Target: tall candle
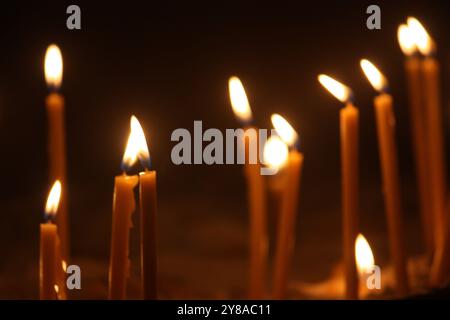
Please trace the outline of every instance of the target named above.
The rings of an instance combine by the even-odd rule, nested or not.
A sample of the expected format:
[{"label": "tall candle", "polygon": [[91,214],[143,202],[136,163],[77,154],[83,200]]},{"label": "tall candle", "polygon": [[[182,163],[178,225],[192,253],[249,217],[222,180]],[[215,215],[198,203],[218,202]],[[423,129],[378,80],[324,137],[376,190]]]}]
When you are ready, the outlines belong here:
[{"label": "tall candle", "polygon": [[157,203],[156,180],[156,171],[150,171],[150,156],[144,132],[139,122],[135,116],[131,117],[131,128],[132,134],[135,134],[139,142],[138,154],[145,171],[139,174],[140,219],[141,235],[141,269],[143,297],[145,300],[152,299],[157,299],[157,259],[156,236],[156,217]]},{"label": "tall candle", "polygon": [[129,260],[129,231],[132,226],[132,214],[135,210],[134,189],[138,183],[139,179],[136,175],[130,176],[126,175],[126,171],[137,161],[137,142],[135,136],[131,133],[129,137],[125,153],[123,157],[122,164],[123,174],[115,177],[113,204],[111,244],[111,249],[109,273],[109,299],[117,300],[126,298],[126,285],[129,272],[130,261]]},{"label": "tall candle", "polygon": [[249,211],[249,288],[248,297],[251,299],[262,299],[265,295],[265,282],[267,266],[268,243],[267,236],[267,215],[265,185],[264,180],[260,173],[260,167],[257,156],[259,152],[257,129],[249,125],[252,119],[252,114],[245,90],[240,80],[236,77],[229,78],[229,92],[232,108],[237,118],[244,124],[245,128],[244,141],[240,142],[244,144],[245,164],[245,175],[247,182],[247,192]]},{"label": "tall candle", "polygon": [[58,92],[61,85],[63,66],[61,51],[54,43],[47,48],[45,59],[45,76],[47,85],[51,91],[46,99],[46,103],[48,122],[48,142],[49,164],[49,175],[50,181],[60,180],[65,191],[60,204],[60,208],[56,220],[61,240],[62,255],[65,260],[68,260],[69,250],[69,234],[67,204],[66,167],[65,123],[64,117],[65,109],[63,96]]},{"label": "tall candle", "polygon": [[401,296],[406,296],[409,290],[407,266],[404,235],[404,229],[402,216],[397,151],[395,140],[395,118],[393,110],[392,96],[386,92],[388,87],[387,81],[383,74],[368,60],[362,59],[361,66],[365,74],[372,85],[380,94],[374,100],[378,137],[383,186],[383,193],[385,200],[385,206],[390,244],[390,251],[394,266],[396,283],[396,289]]},{"label": "tall candle", "polygon": [[296,223],[300,181],[303,162],[303,154],[297,150],[297,145],[298,137],[296,132],[288,122],[278,114],[274,114],[271,118],[274,127],[278,134],[291,148],[285,170],[286,178],[286,184],[283,191],[280,214],[278,225],[277,239],[275,251],[273,289],[272,299],[280,299],[284,298],[287,284],[290,263],[295,243]]},{"label": "tall candle", "polygon": [[[53,220],[58,211],[58,207],[61,194],[61,183],[56,180],[49,194],[45,210],[46,222],[40,225],[40,261],[39,265],[40,293],[40,300],[54,300],[58,299],[58,293],[56,289],[59,283],[60,270],[62,266],[58,244],[59,240],[57,225],[53,223]],[[66,289],[61,287],[61,291]]]},{"label": "tall candle", "polygon": [[422,86],[423,80],[421,74],[421,63],[420,58],[417,53],[417,48],[414,41],[414,36],[408,26],[404,24],[398,28],[398,39],[401,48],[406,57],[405,63],[409,100],[411,131],[412,143],[414,154],[416,170],[416,176],[418,188],[418,195],[422,224],[423,234],[428,255],[431,257],[434,249],[434,229],[432,205],[430,197],[430,184],[428,155],[427,146],[427,134],[425,126],[425,110]]},{"label": "tall candle", "polygon": [[439,76],[440,78],[440,69],[438,61],[435,57],[436,51],[436,46],[433,40],[423,26],[417,19],[410,17],[408,20],[408,26],[416,36],[415,41],[420,53],[424,55],[421,67],[423,82],[423,86],[425,109],[425,115],[427,134],[427,151],[429,155],[430,195],[434,222],[435,248],[433,259],[431,277],[431,281],[433,285],[440,285],[449,272],[442,266],[449,265],[450,255],[450,248],[446,248],[448,232],[449,222],[446,209],[446,198],[447,194],[445,156],[441,98]]},{"label": "tall candle", "polygon": [[359,113],[352,103],[351,98],[352,94],[350,88],[347,87],[328,76],[324,75],[319,75],[319,82],[338,99],[347,105],[340,112],[340,118],[341,160],[342,182],[342,227],[343,249],[346,291],[346,297],[349,299],[358,299],[358,280],[355,257],[354,244],[358,233],[359,199],[359,186],[358,147]]}]

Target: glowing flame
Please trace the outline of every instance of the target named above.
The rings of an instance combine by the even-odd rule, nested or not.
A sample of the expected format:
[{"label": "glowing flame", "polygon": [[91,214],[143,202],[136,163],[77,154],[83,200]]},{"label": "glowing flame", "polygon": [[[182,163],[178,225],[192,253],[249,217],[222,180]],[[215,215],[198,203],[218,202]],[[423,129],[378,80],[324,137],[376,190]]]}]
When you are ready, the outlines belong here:
[{"label": "glowing flame", "polygon": [[67,268],[67,264],[65,260],[61,260],[63,261],[61,262],[63,271],[66,272]]},{"label": "glowing flame", "polygon": [[128,168],[130,168],[134,165],[138,158],[139,146],[139,142],[136,136],[133,132],[130,132],[125,151],[123,156],[122,163],[122,168],[125,172]]},{"label": "glowing flame", "polygon": [[397,33],[398,41],[401,48],[401,49],[405,55],[412,55],[417,49],[414,37],[410,28],[405,24],[403,24],[399,26]]},{"label": "glowing flame", "polygon": [[413,35],[415,43],[419,50],[423,55],[428,55],[432,53],[434,49],[434,43],[433,41],[424,27],[415,17],[410,17],[406,20],[411,33]]},{"label": "glowing flame", "polygon": [[59,286],[55,284],[54,287],[55,292],[58,296],[59,290]]},{"label": "glowing flame", "polygon": [[52,43],[47,49],[45,57],[45,78],[48,86],[58,89],[61,85],[63,72],[63,64],[61,52],[58,46]]},{"label": "glowing flame", "polygon": [[246,122],[250,121],[252,117],[252,113],[250,107],[245,90],[239,78],[234,76],[229,79],[229,94],[232,107],[235,114],[240,120]]},{"label": "glowing flame", "polygon": [[351,95],[351,89],[330,77],[326,75],[322,74],[318,76],[318,78],[319,82],[334,96],[339,100],[342,102],[347,102],[349,99]]},{"label": "glowing flame", "polygon": [[359,234],[356,239],[355,244],[355,253],[357,268],[359,274],[364,274],[368,272],[375,263],[373,254],[369,244],[363,235]]},{"label": "glowing flame", "polygon": [[366,76],[373,87],[378,91],[383,91],[387,86],[387,81],[383,74],[381,73],[377,67],[368,60],[363,58],[360,62],[361,67]]},{"label": "glowing flame", "polygon": [[278,134],[281,138],[287,145],[291,146],[295,145],[298,139],[298,135],[291,125],[290,125],[288,121],[284,119],[281,115],[277,114],[273,114],[271,117],[271,121],[274,127]]},{"label": "glowing flame", "polygon": [[264,146],[264,153],[263,151],[264,162],[268,167],[275,168],[281,168],[286,164],[288,156],[288,148],[285,142],[275,135],[272,135],[266,142]]},{"label": "glowing flame", "polygon": [[46,216],[52,217],[56,215],[58,208],[60,200],[61,194],[61,184],[59,180],[57,180],[53,185],[49,193],[46,204],[45,211]]},{"label": "glowing flame", "polygon": [[144,132],[141,125],[136,117],[133,115],[131,118],[130,122],[131,130],[131,134],[135,135],[136,137],[137,144],[138,148],[137,153],[138,151],[138,156],[144,167],[148,169],[150,166],[150,156],[148,147]]}]

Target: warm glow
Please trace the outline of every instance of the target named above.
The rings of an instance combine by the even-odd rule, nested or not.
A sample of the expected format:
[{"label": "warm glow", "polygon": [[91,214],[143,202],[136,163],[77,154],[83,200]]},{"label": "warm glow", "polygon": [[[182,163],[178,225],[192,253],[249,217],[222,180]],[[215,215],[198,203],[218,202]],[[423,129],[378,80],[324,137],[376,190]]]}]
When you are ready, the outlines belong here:
[{"label": "warm glow", "polygon": [[132,167],[134,165],[138,158],[139,148],[139,142],[136,136],[133,132],[130,132],[125,151],[123,156],[122,163],[122,168],[124,171],[128,168]]},{"label": "warm glow", "polygon": [[322,74],[318,76],[318,78],[319,82],[333,95],[339,100],[342,102],[347,102],[349,99],[351,95],[351,89],[330,77],[326,75]]},{"label": "warm glow", "polygon": [[367,241],[363,235],[359,234],[355,242],[355,253],[357,268],[359,274],[363,274],[369,272],[369,271],[375,263],[373,254],[371,249]]},{"label": "warm glow", "polygon": [[54,287],[55,293],[58,294],[59,294],[59,286],[55,284]]},{"label": "warm glow", "polygon": [[62,268],[65,273],[67,269],[67,264],[65,260],[62,260]]},{"label": "warm glow", "polygon": [[131,134],[135,135],[137,143],[138,148],[137,152],[138,156],[142,163],[146,164],[146,168],[149,168],[150,164],[149,165],[150,157],[149,150],[147,144],[144,132],[137,118],[133,115],[131,118],[130,122],[131,130]]},{"label": "warm glow", "polygon": [[285,142],[275,135],[272,135],[266,142],[264,146],[264,153],[263,151],[264,162],[268,167],[275,168],[279,168],[283,167],[286,163],[288,156],[288,148]]},{"label": "warm glow", "polygon": [[61,52],[58,46],[52,43],[47,49],[45,57],[45,77],[48,87],[59,88],[62,82],[63,68],[63,64]]},{"label": "warm glow", "polygon": [[273,114],[271,117],[271,121],[274,127],[278,134],[284,142],[290,146],[291,146],[295,145],[298,139],[298,136],[296,132],[290,124],[281,115],[277,114]]},{"label": "warm glow", "polygon": [[245,90],[239,78],[234,76],[229,79],[229,94],[232,107],[235,114],[240,120],[246,122],[250,121],[252,117],[252,113],[250,107]]},{"label": "warm glow", "polygon": [[407,23],[412,35],[413,35],[415,43],[419,50],[423,55],[427,55],[431,54],[434,49],[434,45],[433,41],[424,27],[415,17],[410,17],[407,19]]},{"label": "warm glow", "polygon": [[398,41],[401,48],[401,49],[405,55],[411,55],[415,52],[417,48],[415,42],[414,37],[412,33],[410,28],[405,24],[403,24],[399,26],[397,33]]},{"label": "warm glow", "polygon": [[59,180],[57,180],[53,185],[49,193],[46,204],[45,210],[45,214],[52,217],[56,215],[58,208],[60,200],[61,194],[61,184]]},{"label": "warm glow", "polygon": [[387,81],[383,74],[381,73],[377,67],[368,60],[363,58],[360,62],[361,67],[366,76],[371,84],[377,91],[381,91],[387,87]]}]

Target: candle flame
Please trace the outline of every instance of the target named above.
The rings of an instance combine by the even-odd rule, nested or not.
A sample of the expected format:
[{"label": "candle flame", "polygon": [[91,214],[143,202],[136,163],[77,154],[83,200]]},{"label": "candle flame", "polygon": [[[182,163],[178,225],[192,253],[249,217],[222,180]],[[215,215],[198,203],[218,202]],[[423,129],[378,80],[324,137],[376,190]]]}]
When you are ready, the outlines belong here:
[{"label": "candle flame", "polygon": [[48,196],[45,209],[45,213],[47,217],[54,217],[57,213],[57,212],[59,205],[61,195],[61,191],[62,187],[61,186],[61,182],[58,180],[56,180],[51,189]]},{"label": "candle flame", "polygon": [[342,102],[348,102],[351,96],[351,89],[348,87],[339,82],[332,78],[324,74],[320,74],[318,77],[319,82],[334,96],[339,100]]},{"label": "candle flame", "polygon": [[133,132],[130,132],[125,150],[122,161],[122,169],[124,172],[126,171],[134,165],[138,158],[139,143],[136,136]]},{"label": "candle flame", "polygon": [[48,86],[57,89],[61,86],[63,71],[63,66],[62,55],[60,50],[58,46],[52,43],[47,49],[45,57],[45,78]]},{"label": "candle flame", "polygon": [[136,137],[138,148],[138,156],[143,166],[148,169],[150,168],[150,156],[148,147],[144,132],[141,125],[136,117],[133,114],[130,121],[131,133],[135,135]]},{"label": "candle flame", "polygon": [[288,157],[288,148],[286,143],[276,135],[272,135],[266,142],[264,146],[264,153],[263,151],[264,163],[269,167],[278,169],[282,167],[286,164]]},{"label": "candle flame", "polygon": [[373,254],[369,244],[363,235],[359,234],[356,239],[355,244],[355,253],[357,268],[359,274],[363,274],[369,272],[375,263]]},{"label": "candle flame", "polygon": [[55,292],[58,296],[59,292],[59,286],[55,284],[54,287]]},{"label": "candle flame", "polygon": [[61,262],[63,271],[66,272],[67,270],[67,264],[65,260],[61,260],[63,261]]},{"label": "candle flame", "polygon": [[241,81],[238,77],[233,76],[229,80],[229,94],[232,107],[233,111],[238,119],[245,122],[249,122],[252,118],[252,114],[251,110],[246,93]]},{"label": "candle flame", "polygon": [[434,42],[424,27],[420,22],[420,21],[413,17],[409,17],[407,20],[407,23],[412,35],[413,35],[415,43],[420,52],[424,55],[430,55],[434,51],[435,47]]},{"label": "candle flame", "polygon": [[373,63],[366,59],[362,59],[360,62],[361,67],[364,73],[373,87],[378,91],[382,91],[387,87],[388,83],[386,78]]},{"label": "candle flame", "polygon": [[273,114],[271,117],[271,121],[275,129],[280,137],[287,145],[291,146],[291,147],[295,145],[298,140],[298,135],[297,133],[289,123],[288,121],[284,119],[281,115],[277,114]]},{"label": "candle flame", "polygon": [[405,55],[409,56],[416,52],[417,48],[414,37],[410,28],[405,24],[401,24],[398,29],[397,34],[399,44],[401,48],[401,49]]}]

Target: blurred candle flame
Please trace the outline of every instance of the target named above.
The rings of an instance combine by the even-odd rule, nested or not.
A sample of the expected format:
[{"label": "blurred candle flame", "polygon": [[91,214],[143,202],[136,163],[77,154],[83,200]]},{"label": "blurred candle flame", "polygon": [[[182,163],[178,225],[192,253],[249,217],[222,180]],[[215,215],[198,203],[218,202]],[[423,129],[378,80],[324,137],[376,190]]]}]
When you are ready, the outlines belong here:
[{"label": "blurred candle flame", "polygon": [[272,135],[266,142],[264,146],[263,156],[264,158],[264,163],[269,167],[278,169],[282,167],[286,164],[288,157],[288,148],[285,142],[276,135]]},{"label": "blurred candle flame", "polygon": [[373,254],[369,244],[363,235],[359,234],[356,239],[355,244],[355,255],[358,273],[361,275],[371,271],[371,269],[375,263]]},{"label": "blurred candle flame", "polygon": [[334,96],[339,100],[344,103],[349,101],[351,96],[351,89],[348,87],[339,82],[325,74],[320,74],[318,77],[319,82]]},{"label": "blurred candle flame", "polygon": [[63,71],[63,66],[62,55],[60,50],[58,46],[53,44],[48,47],[46,51],[44,68],[45,70],[45,78],[48,86],[55,89],[59,89],[62,81]]},{"label": "blurred candle flame", "polygon": [[417,49],[417,47],[411,29],[405,24],[401,24],[398,29],[397,34],[399,44],[401,48],[401,49],[405,55],[409,56],[415,53]]},{"label": "blurred candle flame", "polygon": [[252,114],[251,110],[246,93],[241,81],[238,77],[233,76],[229,80],[229,94],[232,107],[234,113],[239,120],[245,122],[250,122],[252,118]]},{"label": "blurred candle flame", "polygon": [[45,212],[46,216],[50,218],[54,217],[57,213],[59,205],[61,194],[61,182],[58,180],[56,180],[51,189],[48,196],[45,208]]},{"label": "blurred candle flame", "polygon": [[298,135],[297,133],[287,120],[282,117],[281,115],[277,114],[272,114],[271,119],[271,121],[276,131],[280,137],[288,146],[292,147],[297,143],[298,139]]},{"label": "blurred candle flame", "polygon": [[366,59],[362,59],[360,62],[361,67],[364,73],[371,84],[374,88],[376,90],[379,92],[385,90],[388,84],[387,80],[385,77],[373,63]]},{"label": "blurred candle flame", "polygon": [[407,23],[412,35],[413,35],[415,43],[420,52],[424,55],[430,55],[435,50],[435,46],[434,42],[424,27],[420,22],[420,21],[413,17],[409,17],[407,20]]}]

